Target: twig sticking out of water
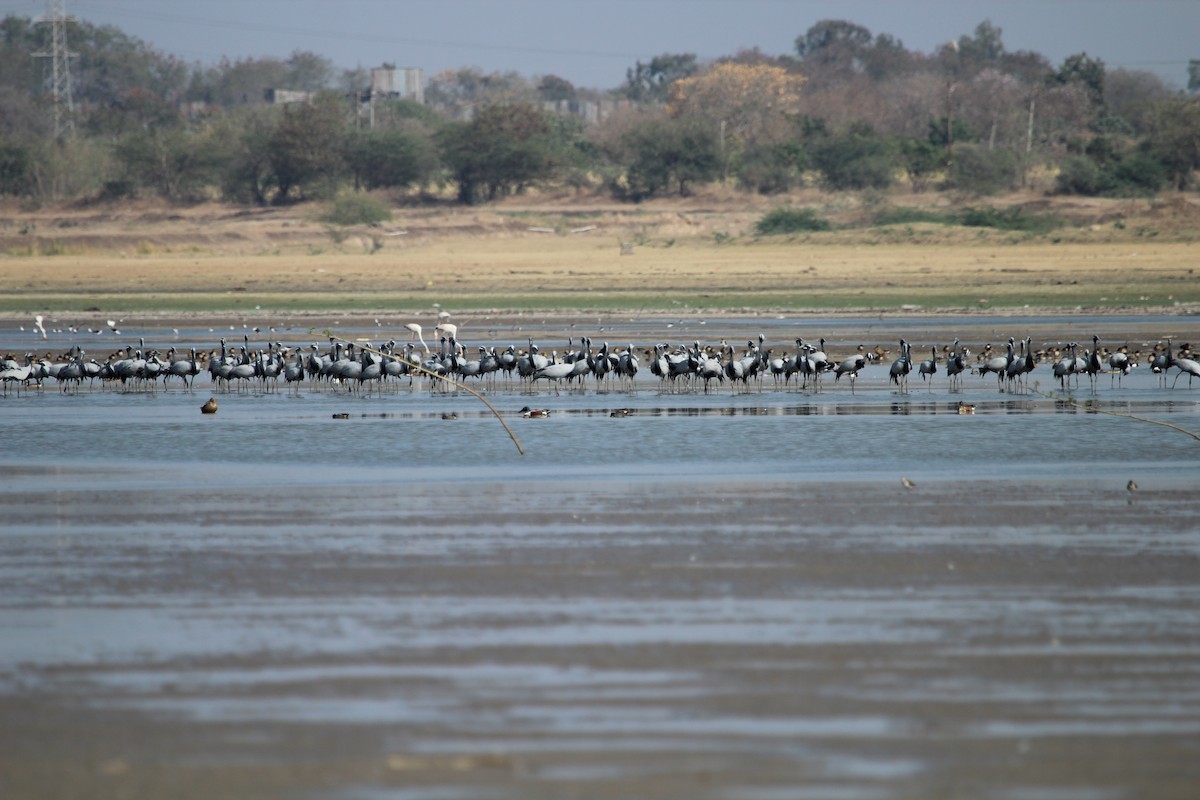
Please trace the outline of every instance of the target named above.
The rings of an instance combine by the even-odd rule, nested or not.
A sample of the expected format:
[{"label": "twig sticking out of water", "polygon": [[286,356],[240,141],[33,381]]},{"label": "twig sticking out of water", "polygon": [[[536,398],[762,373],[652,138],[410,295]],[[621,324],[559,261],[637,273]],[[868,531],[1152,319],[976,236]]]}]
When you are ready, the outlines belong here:
[{"label": "twig sticking out of water", "polygon": [[1181,426],[1128,413],[1101,408],[1098,404],[1090,403],[1080,403],[1070,396],[1057,397],[1052,393],[1045,393],[1040,391],[1036,382],[1031,390],[1035,393],[1049,399],[1060,400],[1082,410],[1110,415],[1161,426],[1175,430],[1189,436],[1200,442],[1200,435]]},{"label": "twig sticking out of water", "polygon": [[[430,377],[435,378],[467,392],[477,398],[489,409],[504,428],[513,442],[519,454],[524,455],[525,451],[514,433],[497,410],[493,407],[483,395],[467,386],[430,370],[426,369],[423,365],[409,362],[407,368],[416,370]],[[335,336],[327,330],[326,332],[331,338],[349,344],[353,344],[356,348],[370,352],[383,357],[395,358],[395,356],[350,340]]]}]

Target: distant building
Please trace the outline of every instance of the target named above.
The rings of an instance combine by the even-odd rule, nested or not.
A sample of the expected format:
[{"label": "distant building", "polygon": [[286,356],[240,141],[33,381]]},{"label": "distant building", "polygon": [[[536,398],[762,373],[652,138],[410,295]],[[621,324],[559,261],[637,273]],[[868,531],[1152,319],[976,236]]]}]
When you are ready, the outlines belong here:
[{"label": "distant building", "polygon": [[591,125],[598,123],[619,110],[631,108],[633,104],[628,99],[620,98],[607,98],[599,100],[571,100],[543,101],[542,106],[544,110],[561,115],[571,115],[579,117],[584,120],[586,124]]},{"label": "distant building", "polygon": [[424,104],[424,90],[423,71],[419,68],[398,68],[386,66],[371,69],[371,84],[369,90],[371,99],[405,99]]},{"label": "distant building", "polygon": [[314,93],[309,91],[278,89],[271,88],[264,91],[264,98],[267,103],[274,104],[283,104],[306,103],[312,100]]}]

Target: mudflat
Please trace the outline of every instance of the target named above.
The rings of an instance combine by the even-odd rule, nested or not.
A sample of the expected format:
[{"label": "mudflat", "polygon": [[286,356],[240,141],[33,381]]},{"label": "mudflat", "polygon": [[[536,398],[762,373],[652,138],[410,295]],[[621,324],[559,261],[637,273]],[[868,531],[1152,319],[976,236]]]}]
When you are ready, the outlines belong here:
[{"label": "mudflat", "polygon": [[[7,535],[3,618],[9,654],[0,677],[0,783],[9,797],[75,798],[346,797],[774,797],[1089,796],[1190,798],[1200,778],[1200,620],[1194,490],[1179,484],[1131,494],[1080,482],[1048,492],[1040,485],[919,480],[916,486],[771,480],[562,486],[548,497],[516,483],[464,486],[449,494],[439,484],[330,486],[316,502],[292,502],[285,493],[229,488],[172,491],[169,510],[145,497],[135,484],[65,504],[4,492],[0,507],[25,535]],[[189,523],[163,527],[164,512]]]}]

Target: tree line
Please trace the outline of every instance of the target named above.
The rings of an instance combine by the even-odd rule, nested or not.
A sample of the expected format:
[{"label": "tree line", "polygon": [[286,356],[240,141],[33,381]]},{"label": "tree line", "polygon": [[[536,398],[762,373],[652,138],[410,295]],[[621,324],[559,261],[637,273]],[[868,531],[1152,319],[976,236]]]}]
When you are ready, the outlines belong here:
[{"label": "tree line", "polygon": [[[377,100],[368,124],[362,109],[362,89],[370,82],[364,70],[338,70],[320,55],[299,50],[286,59],[252,58],[206,66],[187,64],[111,27],[77,23],[71,29],[74,110],[70,135],[56,136],[39,53],[48,50],[48,27],[11,14],[0,21],[0,194],[36,200],[153,196],[178,203],[206,199],[261,204],[328,198],[350,189],[415,194],[449,191],[462,203],[485,202],[541,185],[605,192],[627,201],[682,194],[714,181],[755,193],[776,193],[814,184],[833,190],[885,189],[899,185],[914,192],[948,190],[980,195],[1033,185],[1071,194],[1129,196],[1192,188],[1200,160],[1200,96],[1170,88],[1149,72],[1113,70],[1082,52],[1055,66],[1038,53],[1006,50],[1000,29],[988,22],[929,55],[911,51],[894,38],[843,20],[822,20],[796,39],[793,52],[775,56],[751,49],[704,64],[692,54],[664,54],[630,67],[623,85],[605,91],[581,89],[554,74],[532,78],[469,68],[439,72],[427,84],[424,103],[394,99]],[[595,125],[562,110],[576,103],[615,98],[625,102]],[[283,105],[266,102],[268,88],[309,92],[305,102]]]}]

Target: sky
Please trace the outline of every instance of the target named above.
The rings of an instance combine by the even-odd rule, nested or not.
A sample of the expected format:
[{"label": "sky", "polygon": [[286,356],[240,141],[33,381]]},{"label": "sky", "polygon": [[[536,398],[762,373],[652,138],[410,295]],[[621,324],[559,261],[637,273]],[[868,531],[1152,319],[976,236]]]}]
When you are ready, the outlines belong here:
[{"label": "sky", "polygon": [[[190,0],[61,0],[66,13],[95,24],[110,24],[164,52],[194,63],[212,64],[223,58],[286,57],[295,50],[309,50],[330,59],[337,68],[372,67],[388,62],[403,67],[420,67],[428,77],[444,69],[479,66],[484,72],[514,71],[531,78],[554,73],[582,88],[608,89],[620,86],[629,67],[663,53],[692,53],[707,60],[756,46],[768,54],[792,53],[795,39],[822,19],[843,19],[899,39],[908,49],[930,54],[946,42],[971,33],[985,19],[1001,29],[1005,49],[1038,51],[1056,65],[1079,51],[1103,60],[1108,69],[1124,68],[1154,72],[1175,88],[1186,88],[1188,59],[1200,59],[1200,0]],[[36,17],[46,13],[50,0],[0,0],[0,13]]]}]

